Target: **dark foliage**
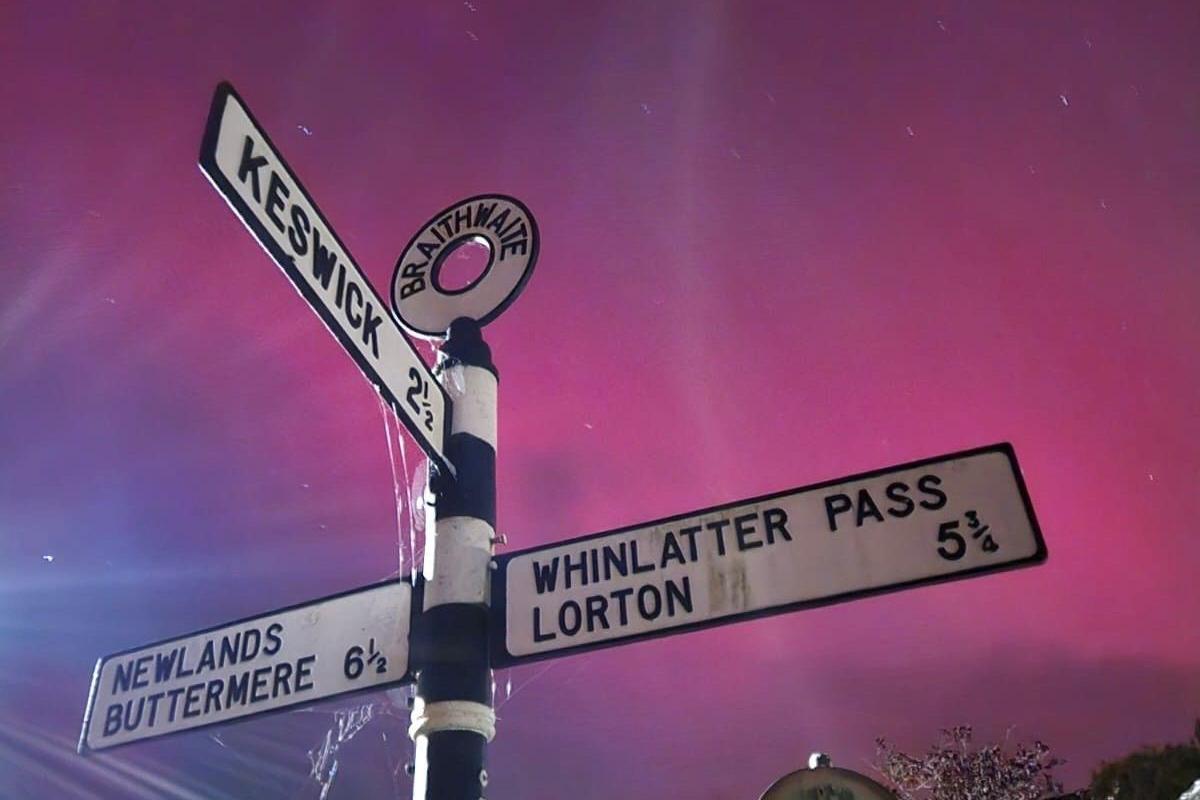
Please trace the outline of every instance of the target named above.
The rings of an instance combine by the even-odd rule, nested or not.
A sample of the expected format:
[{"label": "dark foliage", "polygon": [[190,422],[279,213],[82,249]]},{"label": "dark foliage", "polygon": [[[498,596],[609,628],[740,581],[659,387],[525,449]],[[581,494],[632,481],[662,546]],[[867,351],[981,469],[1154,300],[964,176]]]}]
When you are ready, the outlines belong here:
[{"label": "dark foliage", "polygon": [[1103,764],[1093,775],[1091,789],[1096,800],[1176,800],[1200,778],[1200,720],[1197,720],[1192,741],[1184,744],[1142,748],[1119,760]]},{"label": "dark foliage", "polygon": [[943,730],[939,742],[926,754],[914,757],[899,752],[882,738],[877,740],[879,770],[901,800],[1038,800],[1062,791],[1062,787],[1051,775],[1052,768],[1063,762],[1051,755],[1048,747],[1040,741],[1017,745],[1014,751],[1008,752],[999,744],[989,744],[974,750],[972,746],[973,731],[968,725]]}]

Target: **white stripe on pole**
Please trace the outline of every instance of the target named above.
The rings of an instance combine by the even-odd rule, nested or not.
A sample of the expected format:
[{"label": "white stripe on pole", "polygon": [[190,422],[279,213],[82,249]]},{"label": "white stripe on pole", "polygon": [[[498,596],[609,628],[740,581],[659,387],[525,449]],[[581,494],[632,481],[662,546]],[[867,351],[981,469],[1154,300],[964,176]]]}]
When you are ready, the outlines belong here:
[{"label": "white stripe on pole", "polygon": [[487,369],[471,365],[455,364],[444,370],[442,382],[453,403],[451,434],[466,433],[486,442],[495,450],[497,445],[497,401],[498,381],[496,376]]},{"label": "white stripe on pole", "polygon": [[432,535],[432,546],[427,542],[423,570],[425,580],[424,609],[450,603],[488,604],[490,599],[492,544],[495,535],[492,526],[483,520],[465,516],[437,519]]}]

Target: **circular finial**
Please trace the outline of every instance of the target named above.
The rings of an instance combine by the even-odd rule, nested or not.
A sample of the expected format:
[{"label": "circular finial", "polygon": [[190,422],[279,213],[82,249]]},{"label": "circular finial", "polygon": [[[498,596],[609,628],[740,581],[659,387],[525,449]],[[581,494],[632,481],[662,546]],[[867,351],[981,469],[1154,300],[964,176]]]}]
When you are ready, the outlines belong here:
[{"label": "circular finial", "polygon": [[[448,327],[456,318],[465,317],[484,325],[497,317],[519,295],[530,275],[538,255],[538,230],[532,214],[520,201],[504,195],[492,194],[472,197],[454,204],[429,220],[408,243],[397,262],[392,282],[392,305],[401,324],[412,334],[431,339],[443,337]],[[461,288],[448,288],[440,278],[447,258],[461,246],[481,246],[487,248],[488,260],[481,273]]]}]

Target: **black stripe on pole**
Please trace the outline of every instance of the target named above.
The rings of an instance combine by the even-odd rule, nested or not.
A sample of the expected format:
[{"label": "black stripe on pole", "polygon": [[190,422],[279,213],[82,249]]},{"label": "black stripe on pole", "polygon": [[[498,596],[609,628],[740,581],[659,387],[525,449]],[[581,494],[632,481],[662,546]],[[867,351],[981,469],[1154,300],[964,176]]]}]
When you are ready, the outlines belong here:
[{"label": "black stripe on pole", "polygon": [[484,738],[470,731],[437,731],[429,735],[429,766],[427,777],[426,797],[436,800],[444,798],[468,798],[472,800],[482,800],[485,784],[484,767],[487,742]]},{"label": "black stripe on pole", "polygon": [[484,368],[498,377],[498,372],[492,360],[490,348],[483,339],[480,325],[474,320],[464,317],[454,320],[448,328],[446,341],[440,351],[440,357],[437,369],[442,370],[451,365],[458,363]]},{"label": "black stripe on pole", "polygon": [[471,434],[460,433],[451,435],[447,443],[445,452],[448,460],[455,466],[457,478],[447,491],[436,492],[436,516],[438,520],[454,517],[469,517],[487,522],[494,530],[496,521],[495,473],[496,457],[494,448],[488,443]]},{"label": "black stripe on pole", "polygon": [[417,677],[417,691],[426,703],[450,700],[472,701],[490,706],[492,697],[488,653],[488,622],[489,610],[486,606],[462,603],[449,603],[429,608],[415,618],[410,639],[411,661],[420,665]]}]

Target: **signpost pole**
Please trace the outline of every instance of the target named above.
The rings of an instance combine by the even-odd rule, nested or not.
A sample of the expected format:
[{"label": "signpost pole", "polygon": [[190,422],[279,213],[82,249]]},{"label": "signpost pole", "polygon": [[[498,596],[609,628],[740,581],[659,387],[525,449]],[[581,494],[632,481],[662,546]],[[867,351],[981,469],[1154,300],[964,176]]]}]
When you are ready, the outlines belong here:
[{"label": "signpost pole", "polygon": [[457,472],[453,482],[431,472],[435,518],[426,528],[422,610],[414,622],[412,644],[417,683],[409,733],[415,745],[413,800],[481,800],[487,781],[485,749],[495,733],[489,648],[490,571],[495,530],[495,491],[497,372],[477,321],[462,317],[451,323],[436,370],[452,401],[451,427],[445,453]]}]

